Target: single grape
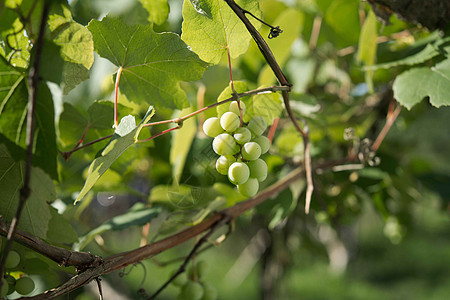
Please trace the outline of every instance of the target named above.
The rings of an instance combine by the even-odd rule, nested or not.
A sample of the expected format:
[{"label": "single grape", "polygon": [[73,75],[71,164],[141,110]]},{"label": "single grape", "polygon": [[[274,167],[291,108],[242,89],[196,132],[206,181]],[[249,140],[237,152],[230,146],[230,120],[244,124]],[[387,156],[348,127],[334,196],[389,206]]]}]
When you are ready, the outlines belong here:
[{"label": "single grape", "polygon": [[2,286],[0,294],[1,294],[1,298],[5,297],[8,293],[9,287],[7,282],[5,278],[0,279],[2,280]]},{"label": "single grape", "polygon": [[251,131],[244,127],[240,127],[235,131],[233,136],[237,143],[239,144],[243,144],[250,141],[251,137]]},{"label": "single grape", "polygon": [[223,156],[223,155],[219,157],[216,162],[216,169],[218,172],[219,173],[223,175],[227,175],[228,174],[228,170],[231,164],[235,162],[236,161],[235,157],[230,155],[228,156]]},{"label": "single grape", "polygon": [[220,119],[220,124],[223,129],[228,132],[232,132],[239,128],[240,124],[240,120],[239,116],[232,112],[227,112],[223,114]]},{"label": "single grape", "polygon": [[223,130],[220,124],[220,122],[219,118],[215,117],[211,117],[206,120],[205,121],[203,124],[203,130],[206,135],[213,138],[222,133],[223,133]]},{"label": "single grape", "polygon": [[236,185],[244,183],[248,180],[250,173],[248,166],[245,163],[241,162],[234,162],[230,167],[228,171],[228,177],[231,182]]},{"label": "single grape", "polygon": [[264,132],[267,127],[267,123],[263,117],[259,116],[256,116],[252,118],[248,124],[248,129],[256,136],[260,136]]},{"label": "single grape", "polygon": [[259,144],[255,142],[249,142],[244,144],[241,150],[242,155],[244,159],[249,160],[255,160],[259,158],[261,154],[261,148]]},{"label": "single grape", "polygon": [[250,177],[255,178],[260,182],[264,181],[267,177],[268,167],[264,160],[260,159],[259,159],[252,161],[248,162],[248,166],[250,170]]},{"label": "single grape", "polygon": [[202,300],[213,300],[217,299],[218,295],[217,289],[216,289],[214,285],[213,285],[209,282],[203,282],[204,296],[203,294]]},{"label": "single grape", "polygon": [[5,264],[5,268],[8,269],[14,268],[19,264],[20,260],[20,255],[15,251],[11,250],[8,255]]},{"label": "single grape", "polygon": [[175,285],[180,287],[186,284],[188,280],[188,277],[186,272],[184,272],[180,274],[171,282]]},{"label": "single grape", "polygon": [[203,297],[204,291],[202,285],[201,285],[197,282],[192,281],[188,281],[182,288],[179,297],[181,299],[199,300]]},{"label": "single grape", "polygon": [[235,140],[234,139],[230,134],[226,133],[222,133],[215,137],[212,144],[213,148],[214,151],[219,155],[232,155],[238,152],[239,148],[236,144]]},{"label": "single grape", "polygon": [[[234,113],[239,116],[240,116],[239,107],[238,108],[238,103],[237,101],[233,101],[230,103],[229,110],[229,111]],[[241,100],[239,104],[240,105],[242,112],[243,117],[245,115],[246,107],[245,103],[242,101]]]},{"label": "single grape", "polygon": [[34,290],[35,286],[34,281],[29,277],[20,277],[16,282],[15,288],[17,292],[18,293],[22,295],[26,295],[30,293]]},{"label": "single grape", "polygon": [[255,178],[249,178],[245,183],[237,185],[238,191],[244,196],[249,197],[253,197],[257,192],[259,188],[259,184],[257,179]]},{"label": "single grape", "polygon": [[267,153],[269,149],[271,144],[269,139],[265,136],[261,135],[262,136],[257,137],[251,141],[258,143],[260,145],[261,149],[261,154],[263,154]]}]

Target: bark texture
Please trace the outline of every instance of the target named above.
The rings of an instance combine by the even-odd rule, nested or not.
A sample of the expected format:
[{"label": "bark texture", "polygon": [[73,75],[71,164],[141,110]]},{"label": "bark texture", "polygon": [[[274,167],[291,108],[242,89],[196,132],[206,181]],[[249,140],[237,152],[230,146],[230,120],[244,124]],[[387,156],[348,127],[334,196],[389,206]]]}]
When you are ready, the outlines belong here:
[{"label": "bark texture", "polygon": [[410,23],[418,24],[418,23],[426,27],[431,30],[438,29],[444,29],[449,24],[450,18],[450,0],[368,0],[372,6],[375,13],[380,17],[386,21],[392,12],[396,13],[401,18]]}]

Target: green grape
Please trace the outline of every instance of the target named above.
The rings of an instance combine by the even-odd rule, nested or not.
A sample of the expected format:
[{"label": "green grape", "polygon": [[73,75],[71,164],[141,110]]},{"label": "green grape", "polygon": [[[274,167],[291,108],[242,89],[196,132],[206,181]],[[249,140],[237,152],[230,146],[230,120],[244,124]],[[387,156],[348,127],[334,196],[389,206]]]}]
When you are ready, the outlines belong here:
[{"label": "green grape", "polygon": [[2,278],[2,284],[1,293],[0,293],[2,298],[6,296],[8,293],[9,287],[6,279],[4,278]]},{"label": "green grape", "polygon": [[267,123],[263,117],[259,116],[256,116],[252,118],[248,124],[248,129],[256,136],[260,136],[264,132],[267,127]]},{"label": "green grape", "polygon": [[208,282],[203,282],[203,286],[204,292],[202,299],[203,300],[213,300],[217,299],[218,295],[217,288],[216,290],[215,286]]},{"label": "green grape", "polygon": [[212,144],[213,148],[214,151],[219,155],[232,155],[238,152],[239,148],[236,144],[235,140],[234,139],[231,135],[226,133],[222,133],[215,137]]},{"label": "green grape", "polygon": [[220,118],[220,124],[223,129],[228,132],[232,132],[239,128],[240,124],[240,120],[239,116],[232,112],[225,112]]},{"label": "green grape", "polygon": [[22,295],[26,295],[30,293],[34,290],[35,286],[34,281],[29,277],[20,277],[16,282],[15,288],[17,292],[18,293]]},{"label": "green grape", "polygon": [[207,262],[202,260],[196,264],[196,266],[198,275],[201,277],[203,276],[204,277],[208,271],[209,267]]},{"label": "green grape", "polygon": [[20,262],[20,255],[15,251],[11,250],[8,255],[5,264],[5,268],[8,269],[15,268]]},{"label": "green grape", "polygon": [[8,295],[12,294],[15,290],[16,279],[12,276],[11,275],[7,275],[6,278],[6,280],[8,284],[8,290],[7,295]]},{"label": "green grape", "polygon": [[250,177],[255,178],[260,182],[264,181],[267,177],[268,167],[264,160],[260,159],[259,159],[252,161],[248,162],[248,166],[250,170]]},{"label": "green grape", "polygon": [[216,169],[218,172],[219,173],[223,175],[227,175],[228,174],[228,170],[231,164],[235,162],[236,161],[235,157],[230,155],[231,156],[221,156],[217,159],[216,164]]},{"label": "green grape", "polygon": [[175,285],[180,287],[186,284],[188,280],[188,277],[186,272],[184,272],[180,274],[171,282]]},{"label": "green grape", "polygon": [[[240,116],[239,107],[237,101],[232,101],[229,106],[229,111],[235,113],[236,115]],[[245,103],[242,101],[240,101],[240,105],[242,112],[243,117],[245,115],[246,107]]]},{"label": "green grape", "polygon": [[249,178],[248,181],[242,184],[237,185],[238,191],[244,196],[249,197],[253,197],[257,192],[259,188],[259,184],[257,179],[255,178]]},{"label": "green grape", "polygon": [[240,127],[235,131],[233,136],[237,143],[239,144],[243,144],[250,141],[251,137],[251,131],[244,127]]},{"label": "green grape", "polygon": [[248,180],[250,173],[248,166],[245,163],[241,162],[234,162],[230,167],[228,171],[228,177],[231,182],[236,185],[245,183]]},{"label": "green grape", "polygon": [[261,149],[261,154],[263,154],[267,153],[269,149],[271,144],[269,139],[265,136],[259,136],[252,140],[252,141],[257,143],[260,145]]},{"label": "green grape", "polygon": [[255,142],[249,142],[244,144],[241,150],[242,155],[244,159],[249,160],[255,160],[259,158],[261,154],[261,148],[259,144]]},{"label": "green grape", "polygon": [[222,133],[223,133],[223,130],[220,124],[220,122],[219,118],[215,117],[211,117],[206,120],[205,121],[203,124],[203,130],[206,135],[213,138]]},{"label": "green grape", "polygon": [[198,282],[190,281],[189,281],[181,288],[181,292],[179,296],[180,299],[199,300],[203,297],[204,291],[202,285],[201,286]]}]

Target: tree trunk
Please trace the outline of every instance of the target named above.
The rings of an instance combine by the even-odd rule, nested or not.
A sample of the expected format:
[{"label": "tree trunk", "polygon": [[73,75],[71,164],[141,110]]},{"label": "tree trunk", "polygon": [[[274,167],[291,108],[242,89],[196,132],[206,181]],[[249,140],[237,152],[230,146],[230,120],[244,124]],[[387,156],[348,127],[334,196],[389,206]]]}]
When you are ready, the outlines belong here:
[{"label": "tree trunk", "polygon": [[418,23],[426,27],[431,30],[438,29],[444,29],[450,21],[450,0],[369,0],[375,13],[384,20],[387,21],[392,12],[396,13],[401,19],[414,24]]}]

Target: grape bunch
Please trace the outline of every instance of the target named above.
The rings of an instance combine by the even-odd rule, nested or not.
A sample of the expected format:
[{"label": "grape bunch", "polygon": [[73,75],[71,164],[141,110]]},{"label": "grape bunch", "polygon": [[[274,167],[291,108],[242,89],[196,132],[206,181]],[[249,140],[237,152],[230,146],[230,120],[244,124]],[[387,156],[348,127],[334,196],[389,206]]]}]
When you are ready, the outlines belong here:
[{"label": "grape bunch", "polygon": [[30,277],[26,276],[22,276],[17,279],[9,274],[8,275],[9,270],[14,269],[18,266],[21,260],[20,256],[17,252],[12,250],[9,253],[5,263],[5,267],[6,271],[5,276],[1,279],[3,283],[1,291],[1,298],[11,294],[15,291],[22,295],[26,295],[30,293],[34,290],[35,286],[34,281]]},{"label": "grape bunch", "polygon": [[268,167],[265,161],[259,157],[270,149],[270,142],[268,138],[262,135],[267,127],[267,122],[262,116],[255,116],[247,123],[243,123],[241,127],[239,104],[243,116],[245,113],[245,105],[242,101],[238,104],[236,100],[230,103],[228,111],[217,117],[212,117],[206,120],[203,125],[203,130],[206,135],[214,139],[212,143],[213,150],[220,156],[216,162],[216,170],[223,175],[227,175],[230,182],[236,185],[238,190],[243,196],[250,197],[254,196],[258,191],[259,187],[259,183],[266,179]]}]

